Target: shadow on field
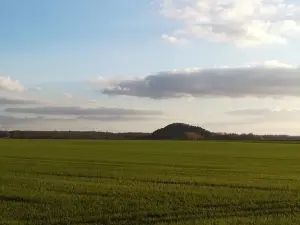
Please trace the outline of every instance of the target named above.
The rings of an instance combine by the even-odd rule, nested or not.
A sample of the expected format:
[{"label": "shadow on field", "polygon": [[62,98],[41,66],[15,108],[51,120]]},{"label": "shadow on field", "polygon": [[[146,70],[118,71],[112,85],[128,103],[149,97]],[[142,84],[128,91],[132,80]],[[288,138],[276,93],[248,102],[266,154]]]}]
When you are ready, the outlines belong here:
[{"label": "shadow on field", "polygon": [[0,195],[0,201],[14,202],[25,203],[34,203],[39,204],[43,202],[41,202],[33,199],[27,198],[26,198],[18,196],[12,196]]},{"label": "shadow on field", "polygon": [[153,212],[135,213],[123,215],[114,215],[108,216],[104,218],[92,218],[80,222],[87,224],[147,224],[168,223],[184,221],[199,220],[227,219],[234,217],[246,217],[274,215],[287,215],[296,214],[300,213],[300,209],[298,203],[291,201],[256,201],[258,202],[253,202],[251,206],[248,204],[234,204],[198,205],[195,209],[188,211],[177,211],[170,213],[157,213]]},{"label": "shadow on field", "polygon": [[111,176],[104,176],[90,175],[80,174],[58,173],[37,173],[40,175],[56,176],[63,177],[85,178],[90,179],[95,179],[99,180],[104,179],[120,181],[138,182],[147,183],[171,185],[186,185],[202,187],[222,188],[239,189],[249,190],[270,191],[277,191],[294,192],[298,192],[298,190],[296,189],[292,189],[276,187],[258,186],[249,186],[236,184],[212,183],[193,181],[182,181],[160,180],[148,179],[132,178],[134,179],[119,178]]},{"label": "shadow on field", "polygon": [[[49,220],[49,218],[36,217],[33,221],[39,221],[39,224],[58,224],[62,225],[79,224],[91,224],[111,225],[116,224],[120,225],[135,224],[145,224],[152,225],[160,223],[172,223],[188,221],[210,220],[249,217],[271,216],[274,215],[278,216],[283,215],[292,215],[296,218],[300,212],[300,204],[296,201],[279,201],[273,200],[271,201],[263,201],[243,202],[235,204],[197,204],[193,209],[164,212],[140,212],[136,213],[128,212],[115,212],[115,214],[105,213],[107,214],[96,217],[91,217],[88,219],[80,217],[76,217],[72,218],[55,220]],[[30,202],[28,203],[36,202],[24,198],[4,196],[0,195],[0,200],[18,202]],[[32,219],[31,215],[30,219]]]}]

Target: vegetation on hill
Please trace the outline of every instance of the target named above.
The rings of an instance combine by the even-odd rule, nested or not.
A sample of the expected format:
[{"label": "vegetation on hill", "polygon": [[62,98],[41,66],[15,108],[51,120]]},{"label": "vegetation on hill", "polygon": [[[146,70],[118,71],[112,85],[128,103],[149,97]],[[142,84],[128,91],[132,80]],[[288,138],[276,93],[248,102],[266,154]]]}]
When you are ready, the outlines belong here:
[{"label": "vegetation on hill", "polygon": [[213,133],[200,127],[188,125],[189,124],[179,123],[174,123],[162,128],[157,130],[152,133],[152,138],[155,139],[165,139],[169,140],[184,139],[189,139],[193,140],[198,139],[205,139],[209,138],[213,136]]}]

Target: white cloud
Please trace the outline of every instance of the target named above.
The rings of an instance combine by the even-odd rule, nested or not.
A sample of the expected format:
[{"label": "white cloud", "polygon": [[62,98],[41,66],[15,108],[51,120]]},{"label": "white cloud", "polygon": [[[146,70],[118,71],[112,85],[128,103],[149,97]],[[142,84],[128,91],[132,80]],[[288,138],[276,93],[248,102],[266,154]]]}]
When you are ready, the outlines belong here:
[{"label": "white cloud", "polygon": [[89,100],[86,101],[90,104],[94,104],[98,102],[97,100],[93,99]]},{"label": "white cloud", "polygon": [[34,87],[27,89],[30,91],[42,91],[42,88],[37,86],[38,87]]},{"label": "white cloud", "polygon": [[95,79],[92,79],[88,80],[89,84],[91,84],[95,85],[99,88],[114,88],[116,83],[117,83],[122,80],[122,81],[126,82],[127,81],[137,80],[141,80],[144,78],[140,76],[133,76],[115,77],[106,77],[100,76]]},{"label": "white cloud", "polygon": [[183,44],[187,43],[187,40],[185,39],[172,36],[165,34],[164,33],[161,37],[161,39],[169,42],[173,44]]},{"label": "white cloud", "polygon": [[63,95],[67,98],[73,98],[73,95],[70,93],[63,93]]},{"label": "white cloud", "polygon": [[173,98],[179,98],[189,96],[206,98],[207,97],[261,97],[269,97],[273,98],[286,96],[295,97],[300,97],[300,68],[291,66],[277,61],[269,61],[262,64],[245,65],[236,67],[228,67],[201,69],[193,69],[175,70],[163,72],[137,79],[115,80],[106,87],[102,85],[98,88],[103,94],[110,95],[119,95],[145,97],[154,99]]},{"label": "white cloud", "polygon": [[296,2],[293,4],[286,0],[160,0],[161,14],[168,19],[179,21],[182,27],[180,27],[171,34],[166,34],[175,40],[179,39],[203,38],[211,41],[220,42],[231,42],[238,46],[250,46],[264,44],[270,44],[285,43],[294,35],[300,33],[300,4]]},{"label": "white cloud", "polygon": [[8,76],[0,76],[0,89],[8,91],[16,91],[20,92],[24,90],[24,88],[18,80],[15,80]]},{"label": "white cloud", "polygon": [[270,61],[266,61],[264,64],[265,67],[270,68],[296,68],[295,66],[283,63],[276,60],[272,60]]}]

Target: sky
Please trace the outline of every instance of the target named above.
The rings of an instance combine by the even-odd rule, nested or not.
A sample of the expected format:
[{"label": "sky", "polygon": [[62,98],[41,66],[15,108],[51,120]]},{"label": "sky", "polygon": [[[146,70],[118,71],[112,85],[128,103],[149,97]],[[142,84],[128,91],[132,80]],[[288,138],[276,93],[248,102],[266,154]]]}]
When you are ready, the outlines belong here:
[{"label": "sky", "polygon": [[106,1],[92,0],[53,0],[49,1],[31,0],[0,0],[0,130],[93,130],[119,132],[135,131],[150,132],[174,122],[187,123],[217,132],[300,135],[300,63],[299,59],[300,41],[300,2],[296,0],[115,0]]}]

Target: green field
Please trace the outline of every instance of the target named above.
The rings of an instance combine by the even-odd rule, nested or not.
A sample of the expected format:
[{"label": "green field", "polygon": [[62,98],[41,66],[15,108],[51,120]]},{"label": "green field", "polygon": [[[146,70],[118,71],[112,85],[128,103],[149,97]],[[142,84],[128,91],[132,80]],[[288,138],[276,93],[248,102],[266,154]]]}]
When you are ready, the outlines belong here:
[{"label": "green field", "polygon": [[232,142],[124,141],[36,140],[0,140],[0,224],[34,224],[38,225],[57,224],[161,224],[226,224],[230,225],[243,224],[300,224],[300,143],[252,143]]}]

